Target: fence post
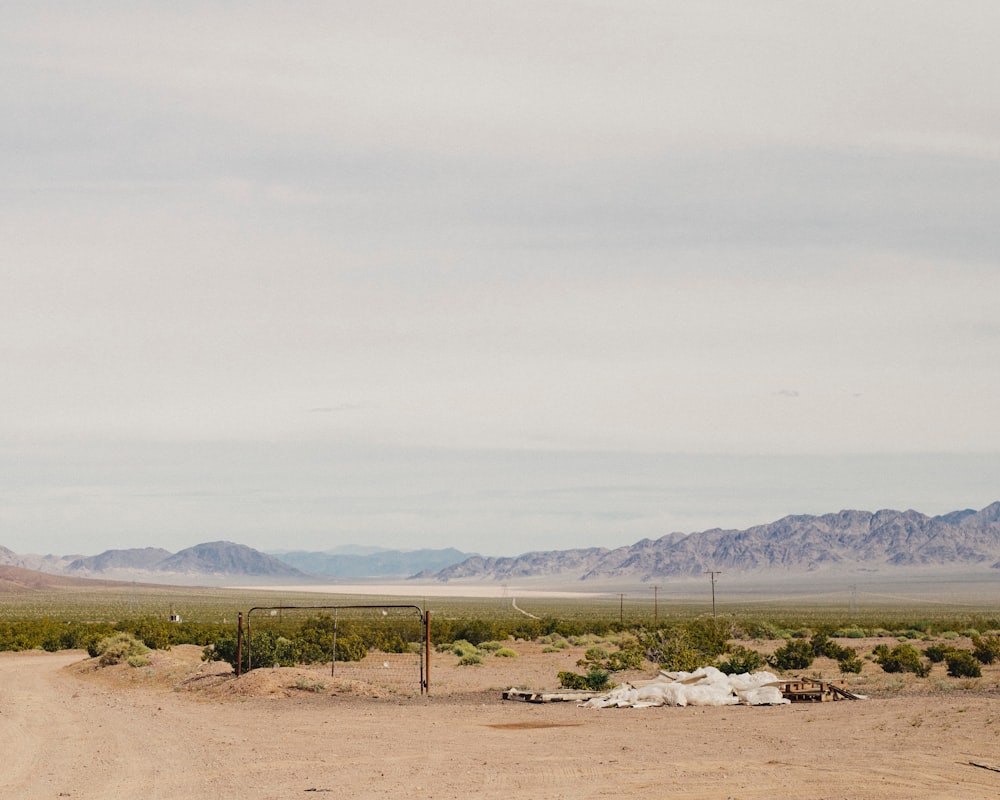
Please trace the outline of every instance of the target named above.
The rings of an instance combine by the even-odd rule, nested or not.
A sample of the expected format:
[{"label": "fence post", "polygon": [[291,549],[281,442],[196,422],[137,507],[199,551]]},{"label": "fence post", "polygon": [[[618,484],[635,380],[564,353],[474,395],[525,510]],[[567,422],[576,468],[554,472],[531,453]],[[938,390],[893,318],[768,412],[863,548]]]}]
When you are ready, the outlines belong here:
[{"label": "fence post", "polygon": [[238,614],[237,650],[236,676],[240,678],[242,670],[243,629],[243,613],[241,610]]},{"label": "fence post", "polygon": [[425,661],[424,692],[429,694],[430,682],[430,663],[431,641],[431,629],[430,624],[431,618],[431,614],[430,610],[425,610],[424,628],[425,630]]}]

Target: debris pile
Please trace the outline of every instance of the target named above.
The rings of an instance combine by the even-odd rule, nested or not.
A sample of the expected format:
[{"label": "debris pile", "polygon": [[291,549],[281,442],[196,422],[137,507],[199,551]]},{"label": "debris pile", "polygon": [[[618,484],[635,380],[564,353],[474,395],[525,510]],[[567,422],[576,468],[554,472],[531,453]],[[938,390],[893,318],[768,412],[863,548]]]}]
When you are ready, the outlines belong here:
[{"label": "debris pile", "polygon": [[621,684],[610,691],[580,703],[583,708],[637,708],[661,706],[720,706],[741,704],[754,706],[787,704],[791,701],[784,697],[780,688],[781,682],[774,674],[765,671],[728,676],[714,667],[705,667],[692,672],[661,672],[655,679]]}]

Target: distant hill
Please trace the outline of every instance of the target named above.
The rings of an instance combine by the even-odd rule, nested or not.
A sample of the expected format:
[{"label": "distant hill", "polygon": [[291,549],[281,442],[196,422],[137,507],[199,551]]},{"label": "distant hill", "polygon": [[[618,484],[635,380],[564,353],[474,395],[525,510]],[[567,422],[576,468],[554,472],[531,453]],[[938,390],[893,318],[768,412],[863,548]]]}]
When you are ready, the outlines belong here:
[{"label": "distant hill", "polygon": [[385,550],[369,547],[366,552],[342,552],[345,548],[339,548],[335,551],[319,552],[297,551],[272,553],[280,560],[305,572],[318,576],[342,578],[405,577],[429,571],[435,572],[469,558],[472,554],[452,548],[442,549],[420,549],[411,551]]},{"label": "distant hill", "polygon": [[19,593],[62,588],[74,588],[85,587],[89,585],[114,585],[114,582],[93,580],[56,575],[9,565],[0,565],[0,593]]},{"label": "distant hill", "polygon": [[148,547],[149,548],[123,549],[109,550],[95,556],[77,558],[66,567],[66,573],[103,573],[116,570],[146,570],[153,569],[172,554],[165,549]]},{"label": "distant hill", "polygon": [[244,545],[221,541],[196,545],[174,553],[161,548],[142,548],[109,550],[94,556],[75,556],[70,560],[49,556],[43,558],[18,556],[5,548],[0,549],[0,563],[6,562],[15,566],[30,566],[48,574],[67,575],[84,578],[107,578],[119,580],[140,580],[156,582],[198,581],[210,578],[266,578],[270,580],[308,580],[307,576],[298,569],[271,556]]},{"label": "distant hill", "polygon": [[182,550],[158,563],[155,569],[159,571],[170,572],[271,577],[277,578],[306,577],[300,570],[275,558],[247,546],[223,541],[217,541],[198,545]]},{"label": "distant hill", "polygon": [[875,512],[848,510],[819,516],[799,515],[743,530],[714,529],[692,534],[672,533],[655,540],[645,539],[631,545],[613,549],[597,548],[534,552],[507,558],[473,557],[435,573],[437,580],[471,579],[505,581],[513,579],[546,576],[580,580],[620,579],[646,581],[661,577],[697,576],[710,569],[738,573],[770,573],[827,570],[886,570],[933,566],[978,565],[1000,569],[1000,501],[978,511],[968,509],[934,517],[914,511],[883,510]]}]

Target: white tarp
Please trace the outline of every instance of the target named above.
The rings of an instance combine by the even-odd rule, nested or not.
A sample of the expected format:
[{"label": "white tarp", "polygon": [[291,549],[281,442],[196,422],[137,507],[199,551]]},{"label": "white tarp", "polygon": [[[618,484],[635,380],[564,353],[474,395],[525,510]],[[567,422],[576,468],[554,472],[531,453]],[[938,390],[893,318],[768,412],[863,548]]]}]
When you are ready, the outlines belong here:
[{"label": "white tarp", "polygon": [[778,687],[779,679],[774,674],[767,672],[744,673],[737,675],[727,675],[713,667],[704,667],[692,673],[684,672],[661,672],[657,678],[632,684],[623,683],[607,693],[582,703],[582,707],[599,708],[618,707],[691,706],[720,706],[737,704],[754,705],[777,705],[790,703],[782,695]]}]

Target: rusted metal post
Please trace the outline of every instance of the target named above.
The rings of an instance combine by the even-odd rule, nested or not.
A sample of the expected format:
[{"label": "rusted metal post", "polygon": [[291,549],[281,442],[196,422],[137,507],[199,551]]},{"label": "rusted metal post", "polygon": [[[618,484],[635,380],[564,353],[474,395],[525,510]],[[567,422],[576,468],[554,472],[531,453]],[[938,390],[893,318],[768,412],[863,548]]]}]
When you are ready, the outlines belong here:
[{"label": "rusted metal post", "polygon": [[425,693],[429,694],[430,680],[430,663],[431,641],[431,612],[425,609],[424,629],[425,627],[425,644],[424,648],[425,664],[424,684],[423,689]]},{"label": "rusted metal post", "polygon": [[237,652],[236,676],[240,678],[242,670],[242,658],[243,636],[243,613],[241,610],[238,614]]}]

